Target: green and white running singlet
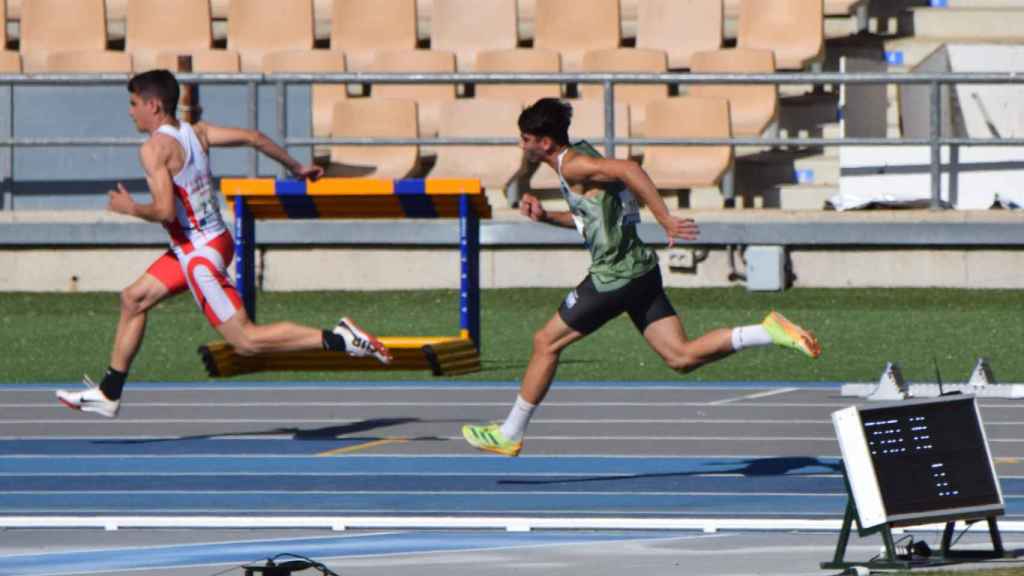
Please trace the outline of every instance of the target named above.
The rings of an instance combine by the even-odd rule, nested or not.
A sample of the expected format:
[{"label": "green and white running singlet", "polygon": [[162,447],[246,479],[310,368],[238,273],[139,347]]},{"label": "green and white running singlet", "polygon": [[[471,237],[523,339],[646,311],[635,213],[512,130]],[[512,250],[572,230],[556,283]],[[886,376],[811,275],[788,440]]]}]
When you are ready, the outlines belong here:
[{"label": "green and white running singlet", "polygon": [[[601,188],[594,196],[584,196],[573,192],[562,174],[562,162],[568,148],[560,153],[557,159],[557,171],[561,186],[561,191],[568,204],[577,229],[581,234],[592,257],[590,272],[595,288],[600,292],[613,291],[642,276],[657,266],[657,255],[641,241],[635,226],[640,222],[639,205],[631,191],[621,182],[600,184]],[[598,158],[602,155],[586,141],[579,141],[571,147],[575,152]]]}]

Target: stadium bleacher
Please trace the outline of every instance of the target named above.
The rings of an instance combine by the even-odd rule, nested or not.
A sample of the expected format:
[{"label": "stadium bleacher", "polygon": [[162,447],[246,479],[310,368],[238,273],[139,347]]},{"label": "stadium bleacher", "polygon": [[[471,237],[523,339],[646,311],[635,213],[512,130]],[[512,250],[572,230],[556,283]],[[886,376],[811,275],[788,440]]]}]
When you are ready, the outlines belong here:
[{"label": "stadium bleacher", "polygon": [[[360,0],[186,0],[170,5],[152,0],[8,0],[4,5],[11,35],[0,63],[2,70],[34,72],[136,72],[156,66],[175,67],[177,55],[190,54],[195,72],[325,72],[364,71],[424,73],[458,71],[530,72],[624,71],[762,72],[832,68],[842,53],[878,50],[876,37],[859,42],[849,34],[830,48],[828,41],[854,17],[850,33],[878,31],[895,70],[906,70],[946,36],[1013,42],[1024,9],[1010,0],[952,2],[943,8],[926,6],[924,0],[899,0],[903,16],[911,18],[917,33],[909,36],[886,20],[894,4],[859,0],[509,0],[484,3],[467,0],[388,0],[368,10]],[[799,86],[697,86],[618,85],[617,101],[629,105],[630,136],[643,137],[647,104],[682,96],[723,97],[730,101],[731,133],[737,136],[835,135],[838,117],[836,94]],[[481,85],[473,87],[423,84],[383,84],[371,87],[314,85],[309,105],[313,136],[330,135],[336,103],[352,95],[416,101],[420,137],[437,135],[442,103],[456,99],[517,100],[524,106],[539,97],[560,95],[587,100],[604,98],[600,85]],[[814,187],[819,198],[835,187],[834,150],[811,150],[789,159],[790,170],[764,170],[764,147],[739,147],[734,155],[745,196],[761,207],[821,206],[816,202],[785,200]],[[781,181],[757,181],[742,174],[790,173]],[[890,121],[890,135],[899,135],[898,116]],[[636,159],[643,160],[643,146],[629,150]],[[808,128],[807,117],[826,119]],[[746,168],[747,158],[756,158],[755,169]]]}]

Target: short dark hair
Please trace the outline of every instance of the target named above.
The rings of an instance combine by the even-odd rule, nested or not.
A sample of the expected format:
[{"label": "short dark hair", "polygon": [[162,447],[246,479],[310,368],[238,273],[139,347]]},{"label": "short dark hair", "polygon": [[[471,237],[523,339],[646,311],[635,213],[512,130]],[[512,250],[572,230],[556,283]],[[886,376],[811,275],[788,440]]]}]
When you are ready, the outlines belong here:
[{"label": "short dark hair", "polygon": [[523,110],[518,119],[518,125],[521,132],[539,137],[548,137],[557,143],[563,145],[569,145],[568,129],[571,122],[573,110],[569,104],[555,98],[542,98],[529,107]]},{"label": "short dark hair", "polygon": [[159,100],[165,113],[172,117],[175,115],[179,99],[180,91],[179,85],[174,75],[166,69],[158,69],[137,74],[130,79],[127,86],[129,92],[144,98],[155,98]]}]

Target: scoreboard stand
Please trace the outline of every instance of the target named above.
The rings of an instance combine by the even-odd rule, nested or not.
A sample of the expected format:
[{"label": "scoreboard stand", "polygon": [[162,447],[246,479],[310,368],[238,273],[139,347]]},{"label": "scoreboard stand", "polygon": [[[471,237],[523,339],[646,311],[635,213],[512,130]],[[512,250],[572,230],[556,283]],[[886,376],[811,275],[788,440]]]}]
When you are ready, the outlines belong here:
[{"label": "scoreboard stand", "polygon": [[[906,401],[877,406],[851,407],[834,412],[832,418],[841,449],[843,478],[848,497],[845,513],[833,560],[819,564],[824,569],[872,569],[889,570],[1018,557],[1020,551],[1006,551],[996,520],[1006,510],[975,396],[958,394],[931,399]],[[940,550],[933,551],[924,546],[899,547],[893,536],[893,528],[945,523]],[[969,524],[986,520],[992,546],[991,550],[953,550],[955,523],[963,520]],[[844,558],[855,523],[859,537],[880,534],[884,544],[884,552],[869,561],[850,561]]]},{"label": "scoreboard stand", "polygon": [[992,550],[956,550],[952,548],[955,529],[955,521],[945,523],[940,550],[928,556],[916,555],[912,549],[905,554],[899,553],[892,531],[893,526],[887,524],[865,529],[857,526],[858,536],[865,537],[876,533],[880,535],[885,549],[884,555],[865,561],[846,561],[845,556],[856,518],[856,508],[852,496],[848,501],[834,556],[831,561],[819,563],[822,569],[839,569],[844,570],[862,566],[870,570],[906,570],[917,567],[932,567],[963,562],[1016,558],[1019,553],[1005,550],[995,515],[985,518],[992,544]]}]

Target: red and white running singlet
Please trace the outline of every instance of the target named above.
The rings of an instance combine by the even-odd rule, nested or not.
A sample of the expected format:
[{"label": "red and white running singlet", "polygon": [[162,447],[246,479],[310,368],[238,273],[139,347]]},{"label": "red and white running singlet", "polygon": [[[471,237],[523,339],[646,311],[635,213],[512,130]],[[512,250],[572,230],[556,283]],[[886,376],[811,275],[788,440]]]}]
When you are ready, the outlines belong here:
[{"label": "red and white running singlet", "polygon": [[180,128],[164,124],[156,132],[173,137],[183,149],[184,161],[181,170],[173,176],[176,218],[174,223],[164,225],[171,237],[172,247],[176,252],[185,253],[191,249],[190,245],[204,245],[227,230],[221,215],[219,205],[213,186],[208,157],[190,124],[180,121]]},{"label": "red and white running singlet", "polygon": [[179,129],[169,125],[162,125],[156,132],[175,138],[183,150],[184,162],[180,171],[173,176],[174,200],[176,219],[173,223],[163,225],[170,235],[171,249],[150,266],[147,273],[155,277],[173,293],[190,289],[198,305],[213,326],[217,326],[232,317],[242,306],[241,300],[226,271],[234,256],[234,244],[221,215],[218,200],[213,186],[208,157],[190,124],[181,121]]}]

